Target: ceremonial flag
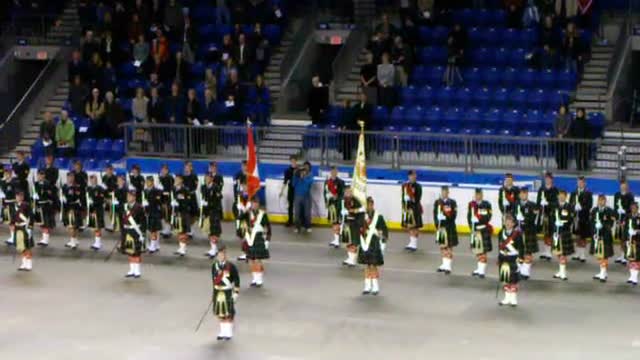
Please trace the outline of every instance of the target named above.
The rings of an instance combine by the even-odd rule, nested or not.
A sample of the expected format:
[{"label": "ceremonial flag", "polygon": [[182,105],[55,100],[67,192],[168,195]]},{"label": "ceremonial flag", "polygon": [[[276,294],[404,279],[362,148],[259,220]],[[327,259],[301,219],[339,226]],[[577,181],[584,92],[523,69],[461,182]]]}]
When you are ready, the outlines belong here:
[{"label": "ceremonial flag", "polygon": [[360,121],[361,131],[359,136],[356,160],[354,167],[351,186],[352,186],[354,197],[359,200],[362,204],[366,204],[367,195],[366,194],[367,179],[366,166],[365,146],[364,135],[364,124]]},{"label": "ceremonial flag", "polygon": [[258,191],[260,187],[260,179],[258,169],[258,163],[256,150],[254,140],[254,130],[252,126],[251,122],[247,121],[247,137],[248,141],[247,148],[247,191],[249,198],[252,198]]}]

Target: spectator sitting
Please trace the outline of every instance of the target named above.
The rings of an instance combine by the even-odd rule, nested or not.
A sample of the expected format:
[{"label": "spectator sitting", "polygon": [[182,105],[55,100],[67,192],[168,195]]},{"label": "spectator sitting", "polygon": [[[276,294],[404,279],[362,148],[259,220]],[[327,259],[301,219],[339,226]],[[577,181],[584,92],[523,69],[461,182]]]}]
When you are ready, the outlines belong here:
[{"label": "spectator sitting", "polygon": [[80,75],[76,75],[73,80],[70,86],[69,91],[69,95],[68,99],[71,109],[72,113],[77,114],[84,114],[85,110],[85,103],[89,94],[89,88],[84,84]]},{"label": "spectator sitting", "polygon": [[204,100],[200,116],[203,120],[203,124],[208,125],[213,125],[216,120],[216,112],[217,102],[214,93],[211,89],[205,89],[204,96]]},{"label": "spectator sitting", "polygon": [[214,73],[212,68],[206,68],[205,73],[204,86],[206,90],[210,90],[212,92],[214,99],[217,99],[217,79],[215,74]]},{"label": "spectator sitting", "polygon": [[133,46],[133,58],[134,62],[138,64],[137,67],[145,63],[149,57],[150,49],[149,44],[145,40],[144,34],[140,34],[137,39],[137,42]]},{"label": "spectator sitting", "polygon": [[109,137],[113,139],[121,139],[123,136],[123,129],[119,126],[125,122],[125,114],[120,104],[115,101],[114,93],[108,91],[105,96],[104,111],[104,130],[103,136],[97,136],[100,137]]},{"label": "spectator sitting", "polygon": [[88,66],[88,79],[91,86],[102,89],[103,71],[103,63],[99,53],[96,52],[91,56],[91,60]]},{"label": "spectator sitting", "polygon": [[75,127],[72,121],[69,119],[68,114],[65,110],[62,110],[60,119],[56,126],[55,131],[55,139],[57,151],[59,151],[60,156],[69,157],[73,155],[75,151]]},{"label": "spectator sitting", "polygon": [[525,8],[522,22],[525,28],[528,28],[538,26],[540,22],[540,14],[538,8],[533,0],[528,0],[527,8]]},{"label": "spectator sitting", "polygon": [[378,103],[389,108],[395,106],[395,67],[390,62],[389,52],[382,55],[382,61],[377,68],[377,77],[379,85]]},{"label": "spectator sitting", "polygon": [[[364,121],[365,127],[369,127],[371,124],[373,109],[372,105],[368,101],[368,99],[365,93],[361,92],[359,94],[359,100],[353,108],[354,113],[356,121]],[[359,131],[359,124],[357,128]]]},{"label": "spectator sitting", "polygon": [[311,174],[310,163],[306,162],[305,163],[302,168],[298,169],[294,175],[293,179],[294,195],[294,205],[296,225],[295,232],[299,232],[303,227],[307,233],[311,233],[311,188],[313,184],[313,177]]},{"label": "spectator sitting", "polygon": [[237,69],[234,62],[233,58],[228,58],[224,64],[224,66],[220,69],[220,73],[219,75],[221,80],[220,82],[224,87],[227,84],[230,78],[232,73],[236,73],[237,76]]},{"label": "spectator sitting", "polygon": [[136,89],[136,94],[132,101],[132,105],[131,110],[134,121],[139,122],[148,122],[148,116],[149,100],[146,96],[143,88],[140,87]]},{"label": "spectator sitting", "polygon": [[539,48],[535,50],[531,63],[532,66],[540,70],[545,70],[552,69],[556,67],[556,60],[555,55],[551,48],[548,45],[544,45],[543,48]]},{"label": "spectator sitting", "polygon": [[84,81],[87,76],[87,68],[85,63],[82,58],[82,55],[79,50],[74,50],[72,53],[72,57],[68,64],[68,81],[71,82],[76,76],[80,76]]},{"label": "spectator sitting", "polygon": [[222,41],[222,45],[220,49],[220,60],[224,63],[226,63],[229,58],[231,58],[232,54],[233,54],[234,48],[233,42],[230,34],[225,34],[223,37]]},{"label": "spectator sitting", "polygon": [[103,125],[104,107],[104,103],[101,97],[99,88],[94,88],[91,93],[90,97],[87,101],[85,105],[85,114],[91,121],[91,126],[97,133],[101,135],[100,137],[107,137],[104,133]]},{"label": "spectator sitting", "polygon": [[183,28],[183,8],[177,4],[176,0],[168,0],[165,7],[164,12],[164,24],[168,27],[170,32],[176,32]]},{"label": "spectator sitting", "polygon": [[94,53],[99,53],[100,49],[99,44],[95,41],[93,31],[87,30],[81,42],[81,49],[83,60],[85,63],[89,62]]},{"label": "spectator sitting", "polygon": [[242,105],[243,100],[241,95],[237,72],[234,70],[229,73],[229,78],[223,92],[224,106],[224,112],[226,116],[225,121],[229,122],[240,121],[240,112]]},{"label": "spectator sitting", "polygon": [[54,139],[55,141],[56,124],[54,123],[52,114],[48,111],[46,111],[43,116],[43,120],[40,126],[39,135],[42,143],[44,147],[44,154],[53,154],[55,147]]},{"label": "spectator sitting", "polygon": [[172,80],[180,84],[185,84],[189,81],[188,77],[190,64],[189,64],[184,60],[182,52],[178,51],[175,55],[174,59],[170,66],[171,71],[169,75]]},{"label": "spectator sitting", "polygon": [[200,120],[197,119],[201,113],[201,106],[197,98],[195,89],[192,88],[187,91],[186,115],[187,124],[192,125],[200,125]]},{"label": "spectator sitting", "polygon": [[159,82],[164,83],[170,81],[171,71],[168,66],[168,64],[164,61],[162,61],[160,54],[153,54],[147,61],[145,68],[146,68],[146,73],[150,76],[155,73]]},{"label": "spectator sitting", "polygon": [[147,85],[149,89],[157,89],[160,95],[163,96],[165,91],[164,84],[161,82],[159,77],[157,73],[151,73]]}]

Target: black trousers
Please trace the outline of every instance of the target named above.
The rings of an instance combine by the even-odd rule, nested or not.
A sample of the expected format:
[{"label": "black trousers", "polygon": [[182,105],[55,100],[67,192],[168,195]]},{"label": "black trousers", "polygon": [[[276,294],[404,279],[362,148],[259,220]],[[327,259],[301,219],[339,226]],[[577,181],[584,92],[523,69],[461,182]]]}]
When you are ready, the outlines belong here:
[{"label": "black trousers", "polygon": [[556,150],[555,155],[558,169],[563,170],[567,169],[568,165],[568,144],[565,142],[560,142],[556,143]]},{"label": "black trousers", "polygon": [[589,144],[585,143],[578,143],[574,144],[576,156],[576,165],[578,170],[581,171],[587,170],[589,166]]}]

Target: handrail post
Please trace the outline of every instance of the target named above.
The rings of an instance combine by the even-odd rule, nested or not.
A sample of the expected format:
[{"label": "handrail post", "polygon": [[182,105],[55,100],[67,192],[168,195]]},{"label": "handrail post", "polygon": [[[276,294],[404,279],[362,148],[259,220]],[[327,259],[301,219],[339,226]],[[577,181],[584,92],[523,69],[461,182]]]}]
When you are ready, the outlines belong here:
[{"label": "handrail post", "polygon": [[468,172],[473,174],[474,170],[475,151],[474,149],[475,145],[473,137],[469,137],[469,153]]},{"label": "handrail post", "polygon": [[400,146],[399,144],[400,140],[398,135],[393,136],[393,144],[392,142],[393,147],[392,156],[392,168],[396,169],[399,168],[400,164]]},{"label": "handrail post", "polygon": [[621,180],[626,178],[626,173],[627,169],[626,162],[626,147],[624,144],[620,146],[618,153],[618,180],[621,181]]}]

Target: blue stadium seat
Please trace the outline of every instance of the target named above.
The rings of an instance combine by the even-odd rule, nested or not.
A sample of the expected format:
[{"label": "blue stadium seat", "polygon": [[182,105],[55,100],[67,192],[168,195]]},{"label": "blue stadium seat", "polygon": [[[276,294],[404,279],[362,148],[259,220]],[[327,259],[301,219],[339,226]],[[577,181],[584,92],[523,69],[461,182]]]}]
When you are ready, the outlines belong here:
[{"label": "blue stadium seat", "polygon": [[442,83],[444,74],[445,72],[445,68],[441,66],[436,66],[438,67],[431,67],[428,71],[427,80],[427,84],[432,85],[439,85]]},{"label": "blue stadium seat", "polygon": [[377,106],[374,110],[372,116],[373,118],[374,126],[379,127],[383,127],[389,124],[389,111],[386,107],[382,106]]},{"label": "blue stadium seat", "polygon": [[420,106],[412,106],[406,110],[404,114],[406,123],[410,126],[417,126],[415,127],[422,125],[424,117],[424,113],[425,109]]},{"label": "blue stadium seat", "polygon": [[466,111],[463,116],[463,120],[462,125],[463,128],[468,128],[475,129],[479,128],[482,123],[483,118],[484,114],[482,114],[479,108],[471,108]]},{"label": "blue stadium seat", "polygon": [[527,64],[527,58],[526,60],[527,53],[525,49],[523,48],[519,48],[511,51],[509,59],[509,65],[514,68],[522,68],[526,66]]},{"label": "blue stadium seat", "polygon": [[495,129],[493,130],[500,128],[502,123],[502,111],[497,108],[492,108],[483,113],[482,114],[482,128]]},{"label": "blue stadium seat", "polygon": [[515,108],[523,108],[527,106],[527,103],[528,91],[524,89],[519,89],[512,91],[510,99],[511,105]]},{"label": "blue stadium seat", "polygon": [[502,77],[502,72],[497,69],[499,68],[493,67],[484,70],[483,77],[483,84],[488,87],[494,87],[499,85],[501,81]]},{"label": "blue stadium seat", "polygon": [[431,40],[433,45],[445,45],[447,41],[448,35],[450,31],[449,28],[443,26],[439,26],[434,28],[432,34],[432,38]]},{"label": "blue stadium seat", "polygon": [[452,131],[457,132],[461,126],[463,121],[463,113],[459,108],[455,107],[451,107],[444,113],[443,118],[444,123],[446,127],[452,129]]},{"label": "blue stadium seat", "polygon": [[433,128],[438,128],[441,126],[442,116],[442,109],[438,106],[433,106],[425,111],[425,124],[426,126],[430,126]]},{"label": "blue stadium seat", "polygon": [[429,86],[425,86],[419,90],[418,98],[417,103],[423,106],[428,106],[432,105],[437,102],[436,101],[435,96],[435,92],[433,88]]},{"label": "blue stadium seat", "polygon": [[420,86],[426,83],[427,83],[428,75],[428,70],[426,66],[421,65],[417,65],[413,70],[410,76],[411,82],[412,83],[417,86]]},{"label": "blue stadium seat", "polygon": [[469,87],[462,87],[455,91],[454,98],[455,105],[464,108],[468,107],[472,102],[472,98],[473,92],[471,88]]},{"label": "blue stadium seat", "polygon": [[391,125],[396,126],[402,126],[405,116],[404,117],[405,107],[403,106],[397,106],[392,109],[391,114]]},{"label": "blue stadium seat", "polygon": [[303,147],[307,149],[314,149],[321,148],[321,138],[319,132],[313,130],[319,130],[320,128],[317,123],[306,126],[306,130],[311,130],[306,132],[303,137]]},{"label": "blue stadium seat", "polygon": [[97,142],[96,139],[92,138],[88,138],[83,140],[80,144],[78,148],[78,152],[79,156],[84,157],[89,157],[96,153]]},{"label": "blue stadium seat", "polygon": [[518,82],[519,75],[519,71],[514,68],[509,68],[504,71],[503,70],[502,79],[502,85],[507,88],[509,89],[520,86],[519,85],[519,80]]},{"label": "blue stadium seat", "polygon": [[509,98],[510,94],[509,90],[506,88],[499,88],[494,91],[492,99],[492,105],[490,106],[505,108],[509,106],[510,102]]},{"label": "blue stadium seat", "polygon": [[401,103],[407,106],[410,106],[419,104],[419,98],[418,94],[420,90],[413,85],[408,85],[410,86],[403,87],[400,89],[400,93]]},{"label": "blue stadium seat", "polygon": [[453,103],[455,93],[455,89],[451,87],[445,87],[439,89],[436,95],[437,104],[442,107],[447,107],[452,105]]},{"label": "blue stadium seat", "polygon": [[123,139],[119,139],[114,141],[113,142],[113,143],[110,154],[111,159],[116,160],[118,160],[125,156],[125,144]]},{"label": "blue stadium seat", "polygon": [[546,98],[546,92],[542,89],[536,89],[529,92],[527,104],[530,109],[543,109],[545,108]]},{"label": "blue stadium seat", "polygon": [[465,81],[465,83],[471,86],[478,86],[482,84],[482,73],[481,69],[477,67],[472,67],[474,68],[469,68],[464,70],[463,73],[463,77]]},{"label": "blue stadium seat", "polygon": [[504,48],[500,48],[495,50],[494,63],[491,65],[501,68],[501,69],[508,65],[509,65],[509,61],[511,56],[511,50]]},{"label": "blue stadium seat", "polygon": [[492,94],[488,87],[481,87],[483,88],[476,89],[473,94],[473,100],[474,106],[479,107],[489,107],[491,100]]},{"label": "blue stadium seat", "polygon": [[503,121],[503,127],[502,125],[503,130],[515,131],[520,126],[524,123],[522,117],[521,112],[517,109],[512,109],[504,114]]}]

